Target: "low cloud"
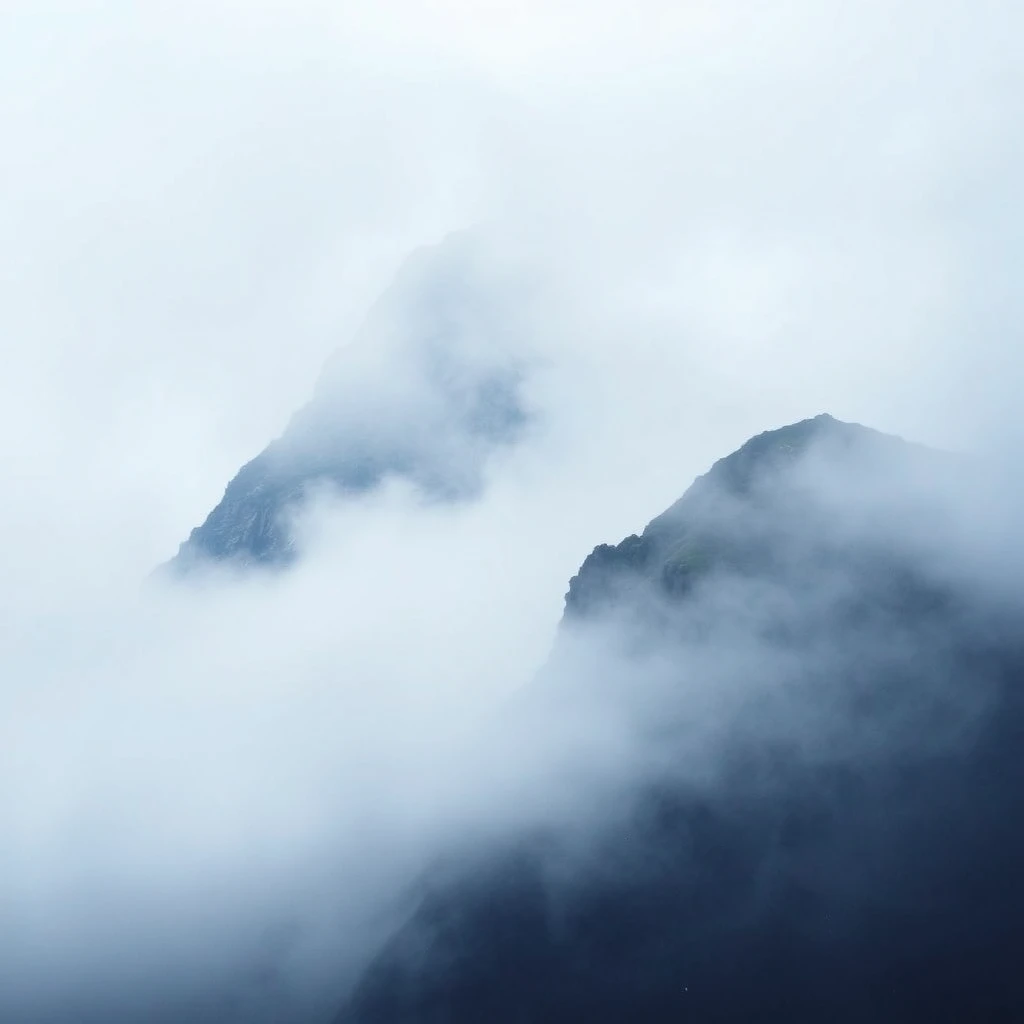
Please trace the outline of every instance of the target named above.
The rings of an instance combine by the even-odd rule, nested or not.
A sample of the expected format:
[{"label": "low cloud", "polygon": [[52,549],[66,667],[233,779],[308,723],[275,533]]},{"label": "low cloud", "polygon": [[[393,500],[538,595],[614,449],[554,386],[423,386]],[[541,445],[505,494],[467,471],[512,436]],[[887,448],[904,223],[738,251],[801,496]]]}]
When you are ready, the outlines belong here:
[{"label": "low cloud", "polygon": [[[498,740],[490,732],[548,656],[567,582],[594,545],[634,533],[712,462],[760,430],[824,410],[1011,465],[1017,452],[1020,301],[1016,285],[1019,71],[1013,50],[1021,15],[1007,3],[862,4],[855,15],[797,2],[765,14],[742,4],[643,4],[639,17],[612,3],[521,5],[484,20],[476,6],[389,4],[359,13],[320,3],[220,3],[140,10],[123,3],[88,14],[60,4],[16,5],[2,49],[10,86],[0,117],[7,152],[0,218],[12,243],[0,260],[5,372],[0,384],[0,470],[10,484],[0,514],[0,867],[0,1010],[12,1021],[65,1020],[69,1008],[148,1015],[155,1001],[195,1019],[279,1020],[289,1013],[328,1014],[426,858],[454,837],[587,807],[655,757],[639,743],[677,677],[665,662],[651,665],[648,697],[578,703],[553,697]],[[359,498],[318,491],[294,525],[308,556],[286,576],[213,574],[179,589],[140,583],[212,508],[233,473],[278,434],[311,393],[326,358],[347,383],[359,325],[411,251],[469,226],[486,247],[483,322],[501,324],[503,349],[529,362],[522,393],[533,419],[519,442],[483,461],[473,501],[440,506],[397,479]],[[983,502],[942,494],[948,521],[903,531],[934,572],[1004,596],[1016,562],[1003,557],[1014,494]],[[707,651],[693,650],[694,715],[704,738],[733,721],[748,692],[709,691],[704,681],[760,657],[740,642],[777,595],[723,590],[706,595],[725,631]],[[374,369],[390,390],[349,393],[369,408],[402,402],[402,355],[384,357]],[[587,641],[566,685],[575,694],[617,663]],[[491,358],[470,340],[459,358]]]}]

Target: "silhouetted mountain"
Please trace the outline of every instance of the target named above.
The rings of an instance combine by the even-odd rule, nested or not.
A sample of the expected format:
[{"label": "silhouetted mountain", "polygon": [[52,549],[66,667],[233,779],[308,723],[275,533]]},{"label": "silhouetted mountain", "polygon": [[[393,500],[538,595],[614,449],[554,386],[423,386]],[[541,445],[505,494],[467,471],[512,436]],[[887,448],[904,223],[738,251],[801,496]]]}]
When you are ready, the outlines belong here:
[{"label": "silhouetted mountain", "polygon": [[366,493],[392,477],[406,480],[428,499],[461,501],[478,493],[487,459],[497,449],[515,443],[529,420],[521,392],[525,368],[516,332],[514,292],[470,236],[458,235],[412,256],[374,308],[352,344],[338,351],[324,370],[312,401],[294,416],[283,435],[239,471],[202,525],[194,529],[170,565],[183,572],[208,562],[285,565],[297,555],[291,520],[312,492],[326,487],[341,495]]},{"label": "silhouetted mountain", "polygon": [[563,823],[547,818],[453,854],[424,877],[406,924],[383,949],[336,1020],[338,1024],[660,1024],[731,1022],[925,1024],[1024,1020],[1024,895],[1020,867],[1024,860],[1024,620],[1012,589],[982,553],[980,504],[963,461],[826,416],[758,436],[715,466],[638,536],[594,550],[572,582],[556,651],[527,701],[568,721],[600,701],[628,718],[632,753],[598,793],[609,797],[599,815]]}]

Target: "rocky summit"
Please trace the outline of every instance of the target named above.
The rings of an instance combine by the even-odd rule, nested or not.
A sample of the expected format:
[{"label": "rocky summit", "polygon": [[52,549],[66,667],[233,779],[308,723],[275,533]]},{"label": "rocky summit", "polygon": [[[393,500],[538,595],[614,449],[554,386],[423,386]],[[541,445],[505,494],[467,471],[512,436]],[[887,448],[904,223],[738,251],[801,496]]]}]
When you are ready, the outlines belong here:
[{"label": "rocky summit", "polygon": [[1024,616],[1012,580],[1013,537],[1006,536],[1002,561],[985,558],[992,538],[979,538],[979,506],[992,500],[959,459],[824,416],[759,435],[715,466],[640,534],[594,551],[570,585],[564,621],[551,660],[524,701],[564,721],[583,720],[598,701],[627,718],[631,755],[603,776],[609,798],[585,823],[547,818],[453,850],[410,896],[405,924],[387,941],[336,1017],[336,1024],[660,1024],[731,1022],[890,1024],[1024,1020],[1024,890],[1019,881],[1024,855]]}]

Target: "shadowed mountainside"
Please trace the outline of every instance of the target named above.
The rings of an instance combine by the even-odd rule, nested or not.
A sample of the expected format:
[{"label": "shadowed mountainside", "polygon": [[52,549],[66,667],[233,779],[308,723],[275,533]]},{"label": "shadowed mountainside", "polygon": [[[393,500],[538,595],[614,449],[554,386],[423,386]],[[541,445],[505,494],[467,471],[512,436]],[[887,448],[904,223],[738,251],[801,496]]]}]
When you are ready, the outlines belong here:
[{"label": "shadowed mountainside", "polygon": [[1021,607],[984,556],[975,494],[965,461],[824,416],[759,436],[716,465],[640,535],[595,550],[572,581],[557,649],[523,703],[571,722],[602,702],[627,723],[632,755],[582,789],[603,806],[584,823],[547,818],[459,848],[426,875],[411,900],[407,924],[386,944],[338,1016],[335,1024],[615,1024],[622,1022],[908,1022],[1019,1021],[1024,1019],[1024,898],[1019,865],[1024,862],[1024,652]]}]

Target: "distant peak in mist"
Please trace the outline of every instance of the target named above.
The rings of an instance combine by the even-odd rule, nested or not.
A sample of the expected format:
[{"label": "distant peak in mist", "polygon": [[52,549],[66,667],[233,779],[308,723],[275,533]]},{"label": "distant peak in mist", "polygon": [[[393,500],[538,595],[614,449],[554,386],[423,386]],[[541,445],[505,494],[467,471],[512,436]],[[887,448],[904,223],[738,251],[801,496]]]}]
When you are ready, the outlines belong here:
[{"label": "distant peak in mist", "polygon": [[427,500],[456,501],[472,499],[482,489],[485,466],[493,454],[518,442],[531,419],[522,394],[527,368],[522,337],[508,299],[515,289],[469,233],[462,232],[413,253],[371,311],[355,339],[328,359],[310,402],[294,415],[285,432],[238,472],[219,503],[181,546],[169,567],[181,573],[209,564],[283,566],[299,555],[292,522],[314,488],[328,487],[341,497],[366,494],[392,478],[406,481]]}]

